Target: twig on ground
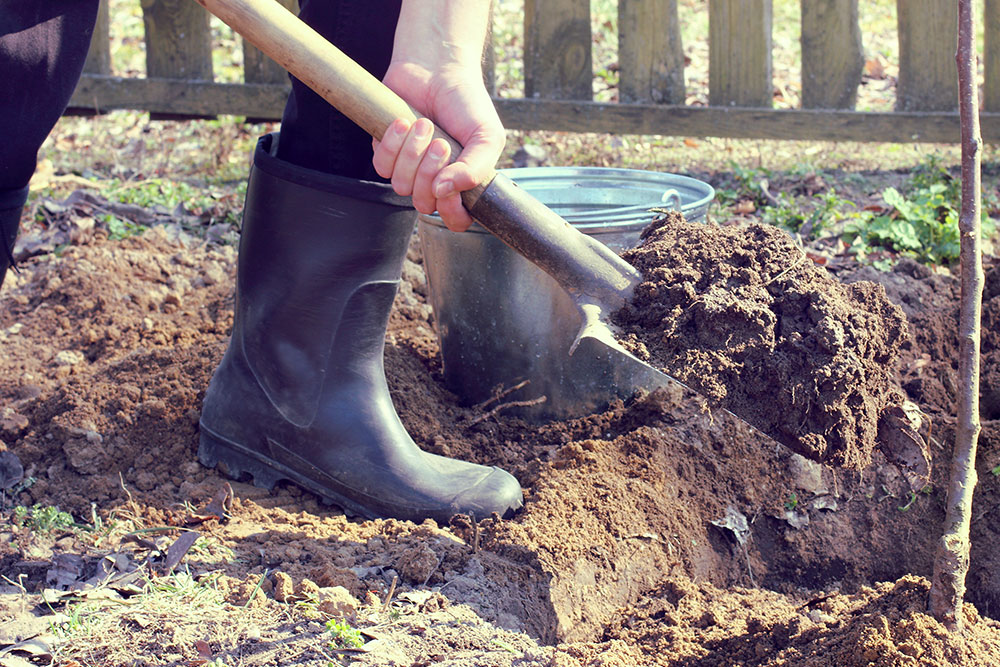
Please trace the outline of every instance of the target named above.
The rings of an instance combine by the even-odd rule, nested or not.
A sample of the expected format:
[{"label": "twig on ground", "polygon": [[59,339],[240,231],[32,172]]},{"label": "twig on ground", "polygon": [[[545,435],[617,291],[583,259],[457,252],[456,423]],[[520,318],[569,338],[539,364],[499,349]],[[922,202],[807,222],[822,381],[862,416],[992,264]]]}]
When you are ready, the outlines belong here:
[{"label": "twig on ground", "polygon": [[394,575],[390,585],[390,587],[382,606],[381,610],[384,614],[387,611],[394,595],[398,582],[398,576]]},{"label": "twig on ground", "polygon": [[471,407],[472,411],[481,411],[486,409],[490,404],[500,400],[508,396],[530,384],[530,380],[524,380],[513,386],[505,389],[500,384],[493,388],[490,398]]},{"label": "twig on ground", "polygon": [[804,261],[808,256],[803,252],[790,266],[783,270],[762,285],[766,287],[779,279],[791,271]]},{"label": "twig on ground", "polygon": [[512,401],[500,404],[472,420],[468,426],[473,426],[493,417],[503,410],[515,407],[527,407],[544,403],[547,399],[545,395],[532,399]]}]

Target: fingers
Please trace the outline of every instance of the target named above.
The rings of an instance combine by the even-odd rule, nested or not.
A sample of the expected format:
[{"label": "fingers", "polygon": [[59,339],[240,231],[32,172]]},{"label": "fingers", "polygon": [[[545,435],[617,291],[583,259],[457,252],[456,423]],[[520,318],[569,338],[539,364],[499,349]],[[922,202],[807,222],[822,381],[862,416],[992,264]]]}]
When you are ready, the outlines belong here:
[{"label": "fingers", "polygon": [[459,232],[467,230],[471,225],[473,220],[463,205],[460,195],[456,193],[450,196],[438,199],[437,202],[437,209],[440,216],[448,229],[452,231]]},{"label": "fingers", "polygon": [[373,157],[373,165],[377,174],[383,178],[391,178],[397,157],[410,130],[411,124],[403,119],[396,119],[387,129],[380,141],[373,141],[374,152]]},{"label": "fingers", "polygon": [[451,149],[447,142],[442,139],[435,139],[431,143],[418,168],[413,183],[412,198],[414,206],[420,213],[431,214],[437,209],[437,196],[432,186],[440,170],[447,166],[451,153]]},{"label": "fingers", "polygon": [[381,141],[373,141],[373,164],[378,175],[390,180],[394,191],[398,194],[412,197],[414,207],[423,214],[438,212],[447,227],[455,231],[463,231],[471,225],[472,219],[462,204],[460,193],[474,187],[487,178],[502,151],[505,138],[501,127],[498,138],[485,131],[481,136],[473,136],[457,161],[450,164],[451,148],[445,140],[433,138],[434,124],[424,117],[411,123],[404,119],[396,119],[387,129]]}]

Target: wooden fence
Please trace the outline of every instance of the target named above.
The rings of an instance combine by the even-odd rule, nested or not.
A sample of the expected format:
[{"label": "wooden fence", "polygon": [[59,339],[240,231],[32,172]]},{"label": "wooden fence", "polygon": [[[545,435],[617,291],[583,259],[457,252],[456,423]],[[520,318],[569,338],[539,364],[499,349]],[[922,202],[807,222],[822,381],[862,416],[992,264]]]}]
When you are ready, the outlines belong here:
[{"label": "wooden fence", "polygon": [[[955,0],[897,0],[899,64],[895,111],[873,112],[854,110],[864,64],[857,0],[801,0],[801,108],[772,109],[772,0],[709,0],[709,90],[707,106],[685,105],[684,59],[677,0],[619,0],[619,103],[593,102],[590,0],[525,0],[523,69],[525,98],[495,98],[504,125],[512,129],[718,137],[907,142],[957,142],[959,137],[956,66],[957,16]],[[155,114],[200,116],[230,114],[259,119],[279,119],[289,86],[283,70],[248,44],[244,48],[244,83],[213,82],[209,16],[193,0],[141,0],[145,29],[147,78],[111,77],[108,7],[103,3],[85,74],[70,104],[78,110],[141,109]],[[1000,0],[984,0],[985,27],[982,132],[985,141],[1000,141]],[[296,0],[280,0],[289,7]]]}]

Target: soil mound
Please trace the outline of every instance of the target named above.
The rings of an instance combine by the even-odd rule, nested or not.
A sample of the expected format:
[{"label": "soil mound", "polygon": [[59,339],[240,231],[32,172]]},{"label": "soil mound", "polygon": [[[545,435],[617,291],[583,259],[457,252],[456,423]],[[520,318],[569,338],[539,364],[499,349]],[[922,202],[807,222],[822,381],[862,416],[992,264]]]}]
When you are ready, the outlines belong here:
[{"label": "soil mound", "polygon": [[908,337],[903,311],[887,299],[883,287],[864,281],[844,286],[815,264],[780,229],[760,224],[736,224],[720,227],[686,222],[680,214],[671,212],[645,229],[640,246],[622,255],[645,276],[631,303],[615,315],[615,321],[624,328],[626,347],[708,398],[714,405],[726,408],[790,449],[812,460],[859,469],[869,464],[880,434],[898,427],[888,411],[902,404],[905,395],[893,380],[901,343]]},{"label": "soil mound", "polygon": [[[643,648],[653,664],[692,667],[727,667],[734,664],[761,667],[792,665],[799,667],[867,667],[873,665],[980,665],[1000,662],[1000,648],[994,642],[1000,624],[980,617],[972,606],[964,607],[966,630],[962,635],[950,633],[925,611],[930,584],[920,577],[906,576],[895,582],[879,584],[853,595],[819,595],[797,604],[770,592],[750,589],[722,591],[708,584],[668,584],[646,603],[649,607],[643,615],[618,618],[619,626],[609,630],[609,636]],[[661,662],[654,656],[672,656]]]}]

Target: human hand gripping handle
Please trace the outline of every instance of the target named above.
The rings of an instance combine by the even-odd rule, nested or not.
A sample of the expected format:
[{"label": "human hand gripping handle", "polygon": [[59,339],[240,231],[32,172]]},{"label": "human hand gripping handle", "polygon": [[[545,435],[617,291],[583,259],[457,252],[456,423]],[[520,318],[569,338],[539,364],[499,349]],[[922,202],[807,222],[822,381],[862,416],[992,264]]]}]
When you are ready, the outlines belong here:
[{"label": "human hand gripping handle", "polygon": [[430,214],[436,210],[449,228],[459,232],[471,225],[472,219],[462,205],[459,193],[478,185],[491,173],[503,149],[506,134],[483,81],[482,54],[490,19],[490,0],[403,0],[395,32],[391,62],[382,81],[420,113],[430,118],[464,146],[461,154],[454,158],[449,144],[441,138],[433,139],[434,125],[423,118],[411,124],[406,119],[395,119],[380,141],[373,141],[373,164],[380,175],[391,180],[397,194],[412,196],[413,204],[421,213]]},{"label": "human hand gripping handle", "polygon": [[[393,122],[400,118],[411,126],[422,116],[399,96],[274,0],[196,0],[380,142]],[[551,276],[578,300],[601,300],[608,308],[623,303],[639,280],[638,272],[601,244],[576,230],[554,213],[490,167],[477,185],[461,193],[462,204],[476,221]],[[430,137],[447,142],[452,158],[462,155],[462,145],[435,126]]]}]

